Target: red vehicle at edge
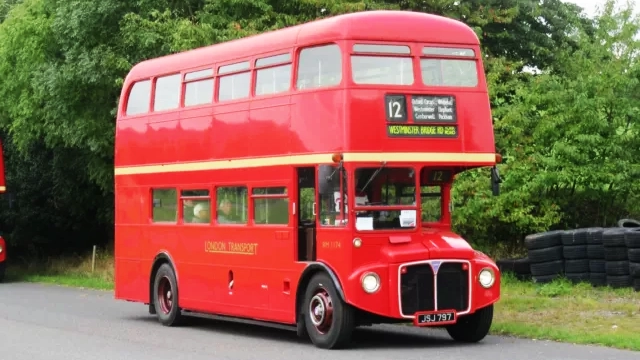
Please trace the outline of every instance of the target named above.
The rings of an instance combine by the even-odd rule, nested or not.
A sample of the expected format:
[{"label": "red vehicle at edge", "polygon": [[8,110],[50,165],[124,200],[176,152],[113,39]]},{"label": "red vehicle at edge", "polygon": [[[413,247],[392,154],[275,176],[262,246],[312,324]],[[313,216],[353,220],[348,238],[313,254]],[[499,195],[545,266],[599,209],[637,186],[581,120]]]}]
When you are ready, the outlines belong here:
[{"label": "red vehicle at edge", "polygon": [[[6,243],[3,237],[0,234],[0,282],[3,282],[5,277],[6,267],[7,254]],[[5,193],[6,191],[5,173],[4,168],[4,159],[3,146],[1,141],[0,144],[0,193]]]},{"label": "red vehicle at edge", "polygon": [[474,32],[461,22],[421,12],[374,11],[341,15],[275,31],[141,62],[132,68],[124,81],[117,119],[115,154],[115,299],[145,303],[165,326],[177,324],[185,313],[249,321],[266,325],[290,327],[322,349],[347,346],[354,326],[412,321],[416,326],[444,326],[455,340],[471,342],[483,340],[492,323],[493,305],[500,298],[500,274],[494,262],[451,231],[450,194],[455,174],[476,167],[491,166],[494,195],[499,184],[491,114],[478,39]]}]

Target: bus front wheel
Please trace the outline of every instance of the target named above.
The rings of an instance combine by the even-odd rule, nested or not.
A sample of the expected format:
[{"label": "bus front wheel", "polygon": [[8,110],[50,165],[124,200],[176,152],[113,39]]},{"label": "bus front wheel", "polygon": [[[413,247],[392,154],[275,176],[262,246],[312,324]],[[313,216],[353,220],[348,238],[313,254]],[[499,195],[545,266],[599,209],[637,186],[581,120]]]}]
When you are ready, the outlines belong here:
[{"label": "bus front wheel", "polygon": [[154,306],[160,323],[166,326],[174,326],[179,324],[182,320],[182,316],[178,301],[178,291],[175,273],[172,267],[168,264],[164,262],[158,269],[155,275],[154,283],[153,300]]},{"label": "bus front wheel", "polygon": [[331,278],[325,273],[318,273],[311,278],[306,288],[304,301],[301,310],[307,332],[313,344],[317,347],[327,349],[334,349],[344,347],[350,342],[352,333],[354,328],[354,313],[352,308],[341,299]]},{"label": "bus front wheel", "polygon": [[456,324],[447,326],[446,329],[450,336],[456,341],[469,343],[478,342],[486,337],[491,327],[492,323],[494,306],[493,304],[478,310],[470,315],[461,316]]}]

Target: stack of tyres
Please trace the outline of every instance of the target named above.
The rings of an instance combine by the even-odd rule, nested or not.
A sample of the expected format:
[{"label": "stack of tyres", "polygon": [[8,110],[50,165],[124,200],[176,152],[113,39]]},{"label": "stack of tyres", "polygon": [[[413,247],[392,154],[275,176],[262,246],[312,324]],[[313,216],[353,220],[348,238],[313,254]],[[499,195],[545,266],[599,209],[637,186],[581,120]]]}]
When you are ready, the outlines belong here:
[{"label": "stack of tyres", "polygon": [[563,248],[561,236],[565,231],[555,230],[529,235],[525,237],[525,246],[527,249],[533,281],[539,283],[547,283],[561,276],[564,271]]},{"label": "stack of tyres", "polygon": [[496,260],[496,264],[502,274],[509,272],[514,274],[517,279],[522,280],[529,280],[531,277],[530,264],[529,259],[525,257],[526,258],[508,259],[502,259]]},{"label": "stack of tyres", "polygon": [[564,268],[564,272],[567,279],[575,283],[590,281],[589,268],[589,260],[587,252],[587,229],[581,228],[583,229],[568,230],[561,234],[561,240],[563,248]]},{"label": "stack of tyres", "polygon": [[625,242],[627,249],[628,258],[629,264],[629,272],[632,279],[632,284],[635,291],[640,291],[640,229],[635,228],[632,230],[630,230],[625,233]]},{"label": "stack of tyres", "polygon": [[602,241],[602,234],[604,230],[603,228],[589,228],[586,235],[587,249],[587,254],[589,261],[589,273],[590,283],[594,286],[606,286],[605,256],[604,255],[604,247]]},{"label": "stack of tyres", "polygon": [[633,231],[626,228],[611,228],[603,231],[602,239],[604,247],[606,280],[607,285],[614,288],[631,287],[631,278],[629,268],[628,251],[625,240],[627,231]]}]

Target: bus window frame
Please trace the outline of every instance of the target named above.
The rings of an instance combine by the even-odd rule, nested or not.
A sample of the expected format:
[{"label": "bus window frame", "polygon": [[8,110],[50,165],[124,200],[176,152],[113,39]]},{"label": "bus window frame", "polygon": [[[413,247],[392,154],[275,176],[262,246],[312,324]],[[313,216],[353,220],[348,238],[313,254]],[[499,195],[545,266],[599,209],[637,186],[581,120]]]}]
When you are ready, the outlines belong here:
[{"label": "bus window frame", "polygon": [[[329,91],[344,88],[348,81],[349,80],[344,77],[348,70],[348,65],[344,58],[347,54],[344,46],[346,42],[343,40],[328,41],[324,40],[323,41],[311,42],[296,46],[294,53],[292,71],[292,84],[290,88],[292,92],[302,94],[310,92]],[[341,77],[339,82],[333,85],[320,87],[312,87],[300,88],[298,85],[301,52],[307,49],[325,46],[328,46],[333,45],[337,46],[340,52],[340,59]]]},{"label": "bus window frame", "polygon": [[[358,233],[365,234],[394,233],[413,233],[422,230],[422,221],[416,221],[416,226],[409,228],[376,229],[370,230],[358,230],[355,225],[356,221],[356,212],[361,211],[389,211],[412,210],[416,210],[416,219],[421,219],[421,203],[420,191],[415,190],[416,205],[375,205],[355,206],[355,171],[360,168],[378,168],[382,164],[375,162],[364,162],[360,163],[350,164],[348,172],[349,186],[353,186],[353,190],[349,194],[349,201],[352,205],[349,209],[349,224],[353,224],[352,229]],[[420,189],[420,176],[419,171],[422,166],[412,163],[395,163],[385,165],[386,168],[402,169],[409,168],[414,170],[414,182],[411,184],[407,184],[407,186],[414,186],[414,189]]]},{"label": "bus window frame", "polygon": [[[211,186],[207,185],[208,186],[200,186],[178,187],[178,220],[177,224],[183,225],[194,226],[209,226],[213,224],[213,212],[212,205],[214,201],[213,195],[213,191]],[[186,222],[184,214],[184,200],[209,200],[209,222],[205,223]],[[197,190],[206,190],[210,193],[207,195],[181,195],[185,191],[194,191]]]},{"label": "bus window frame", "polygon": [[[417,74],[420,79],[419,85],[423,88],[432,90],[443,91],[453,91],[458,93],[467,92],[471,92],[486,91],[487,84],[482,65],[481,52],[478,45],[474,44],[455,44],[433,43],[415,43],[414,50],[416,50],[416,65],[418,70]],[[438,86],[425,84],[423,76],[421,63],[423,59],[456,60],[471,60],[475,61],[477,78],[477,82],[475,86],[447,86],[449,85]],[[423,48],[438,48],[461,49],[468,49],[474,52],[473,56],[439,54],[424,54]]]},{"label": "bus window frame", "polygon": [[[186,111],[214,106],[216,103],[216,95],[217,97],[216,86],[217,78],[216,71],[218,64],[212,63],[208,65],[185,69],[181,73],[181,92],[182,90],[181,101],[179,111]],[[185,104],[188,84],[207,80],[212,80],[212,95],[210,102],[201,104],[191,105],[187,105]],[[190,79],[187,79],[187,75],[199,72],[211,69],[211,75],[204,76]]]},{"label": "bus window frame", "polygon": [[[211,105],[222,106],[246,102],[251,101],[254,97],[253,92],[255,72],[255,55],[252,55],[217,63],[215,65],[215,69],[214,74],[215,78],[214,85],[214,101]],[[249,90],[247,96],[234,99],[226,99],[220,100],[220,80],[223,78],[249,72]],[[230,71],[220,72],[220,69],[229,66],[244,63],[248,63],[248,68],[244,68]]]},{"label": "bus window frame", "polygon": [[[291,93],[295,91],[296,65],[298,58],[296,54],[295,48],[284,48],[253,56],[251,61],[252,69],[250,94],[252,99],[260,100],[265,99],[291,95]],[[289,85],[288,90],[264,94],[257,94],[258,76],[258,71],[268,69],[284,66],[286,65],[290,65]],[[258,64],[260,60],[263,60],[278,57],[279,56],[288,55],[288,60],[277,61],[266,64]]]},{"label": "bus window frame", "polygon": [[[417,77],[421,75],[419,63],[415,60],[419,53],[415,51],[419,48],[419,44],[411,41],[387,41],[364,39],[345,40],[345,53],[346,57],[344,64],[347,69],[345,70],[348,78],[347,83],[348,86],[360,89],[370,89],[391,88],[405,91],[418,85]],[[395,58],[410,58],[413,72],[413,82],[410,84],[361,84],[354,81],[353,76],[353,72],[351,64],[351,56],[397,57]],[[376,45],[383,46],[387,45],[392,46],[399,46],[408,47],[409,53],[392,52],[358,51],[354,48],[358,45],[374,46]]]}]

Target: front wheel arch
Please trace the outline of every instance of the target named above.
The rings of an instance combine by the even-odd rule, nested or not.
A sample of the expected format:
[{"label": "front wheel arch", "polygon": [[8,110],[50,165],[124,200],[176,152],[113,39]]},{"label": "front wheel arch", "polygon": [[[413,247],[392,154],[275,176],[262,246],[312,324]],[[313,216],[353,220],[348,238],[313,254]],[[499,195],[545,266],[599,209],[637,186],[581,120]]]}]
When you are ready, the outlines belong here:
[{"label": "front wheel arch", "polygon": [[295,303],[295,316],[297,328],[297,333],[299,337],[306,337],[307,335],[302,315],[301,306],[303,305],[305,292],[311,278],[316,274],[322,272],[326,273],[331,279],[341,300],[346,302],[343,288],[339,279],[333,270],[325,264],[320,262],[314,262],[309,264],[303,271],[300,280],[297,285]]}]

